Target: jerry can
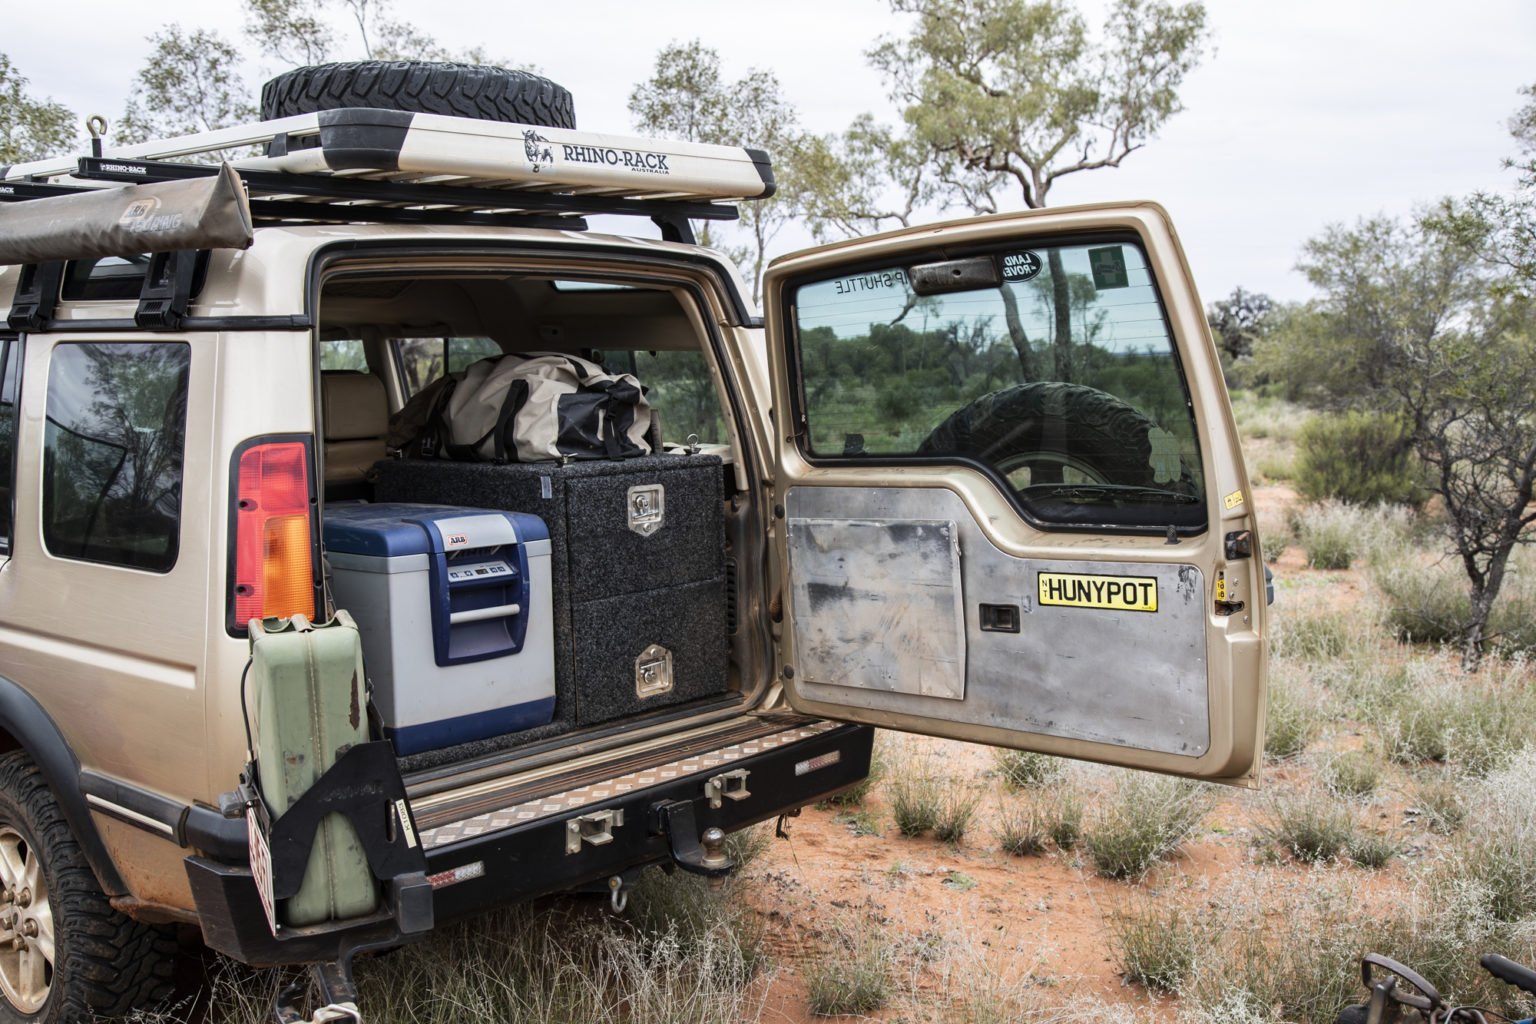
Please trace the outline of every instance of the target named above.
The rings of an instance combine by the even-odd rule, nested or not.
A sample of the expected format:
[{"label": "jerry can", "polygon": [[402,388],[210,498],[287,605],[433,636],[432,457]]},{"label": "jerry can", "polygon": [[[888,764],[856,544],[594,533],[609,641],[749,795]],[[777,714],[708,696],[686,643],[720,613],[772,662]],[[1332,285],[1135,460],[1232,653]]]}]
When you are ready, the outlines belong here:
[{"label": "jerry can", "polygon": [[[301,616],[252,622],[250,628],[253,741],[260,791],[275,822],[353,745],[369,741],[361,641],[357,627],[346,611],[339,611],[330,623],[315,625]],[[278,923],[294,927],[368,915],[377,908],[377,889],[360,841],[351,823],[339,814],[330,814],[319,825],[299,893],[277,906]]]}]

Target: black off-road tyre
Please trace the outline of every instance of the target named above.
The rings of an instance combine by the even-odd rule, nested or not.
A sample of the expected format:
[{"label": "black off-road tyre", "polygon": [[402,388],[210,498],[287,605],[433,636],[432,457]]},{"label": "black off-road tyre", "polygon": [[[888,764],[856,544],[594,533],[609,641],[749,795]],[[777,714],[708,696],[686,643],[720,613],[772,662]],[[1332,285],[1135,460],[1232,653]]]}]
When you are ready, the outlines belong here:
[{"label": "black off-road tyre", "polygon": [[576,128],[572,93],[549,79],[528,72],[481,65],[403,61],[358,61],[302,67],[270,79],[262,88],[261,115],[267,120],[324,110],[359,107],[458,116],[493,121],[571,129]]},{"label": "black off-road tyre", "polygon": [[[995,467],[1004,474],[1026,466],[1032,469],[1033,483],[1060,482],[1060,468],[1070,464],[1098,478],[1097,483],[1165,488],[1178,482],[1157,481],[1151,459],[1151,431],[1156,425],[1149,418],[1113,395],[1091,387],[1056,381],[1020,384],[984,395],[961,408],[932,430],[918,447],[918,454],[961,454]],[[1190,480],[1188,466],[1181,466],[1181,482]]]},{"label": "black off-road tyre", "polygon": [[[137,922],[113,909],[94,875],[38,768],[23,751],[0,756],[0,836],[12,842],[19,836],[21,856],[30,864],[34,857],[46,886],[46,902],[53,918],[54,956],[45,998],[40,1007],[27,1013],[6,994],[0,992],[0,1021],[33,1024],[61,1024],[124,1016],[136,1009],[153,1006],[170,996],[177,944],[172,932]],[[0,927],[7,940],[15,933],[9,928]],[[0,956],[20,956],[4,947]]]}]

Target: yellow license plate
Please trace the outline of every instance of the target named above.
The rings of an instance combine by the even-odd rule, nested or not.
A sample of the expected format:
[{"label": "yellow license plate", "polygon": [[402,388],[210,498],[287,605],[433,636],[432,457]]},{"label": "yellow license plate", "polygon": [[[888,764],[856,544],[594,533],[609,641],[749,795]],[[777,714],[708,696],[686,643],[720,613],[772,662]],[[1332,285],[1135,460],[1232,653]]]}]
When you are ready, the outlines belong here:
[{"label": "yellow license plate", "polygon": [[1038,572],[1038,603],[1043,606],[1049,605],[1127,611],[1156,612],[1158,607],[1158,581],[1150,577],[1119,576]]}]

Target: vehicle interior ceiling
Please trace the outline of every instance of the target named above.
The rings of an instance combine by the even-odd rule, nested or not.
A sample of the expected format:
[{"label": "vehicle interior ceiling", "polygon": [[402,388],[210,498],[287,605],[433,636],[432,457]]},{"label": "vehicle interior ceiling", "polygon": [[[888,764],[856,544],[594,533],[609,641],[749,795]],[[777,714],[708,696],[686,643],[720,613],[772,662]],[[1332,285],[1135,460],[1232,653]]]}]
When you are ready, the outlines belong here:
[{"label": "vehicle interior ceiling", "polygon": [[[713,347],[702,334],[707,321],[686,290],[653,283],[633,285],[507,273],[466,275],[338,275],[323,285],[320,304],[320,412],[326,504],[374,500],[369,470],[379,459],[399,457],[383,445],[390,415],[446,366],[454,372],[492,352],[573,354],[602,363],[611,373],[634,373],[658,414],[665,453],[681,458],[697,450],[721,457],[724,530],[733,620],[740,603],[742,627],[729,638],[729,702],[733,709],[752,705],[767,687],[768,637],[756,594],[765,557],[763,532],[755,527],[759,499],[737,449],[738,428],[712,371]],[[504,756],[577,727],[561,720],[557,702],[556,723],[499,744]],[[444,345],[431,369],[414,375],[401,357],[413,346],[431,346]],[[484,746],[432,757],[402,759],[409,771],[486,754]],[[685,707],[651,713],[662,736],[665,721],[699,722]],[[714,717],[725,712],[718,701],[696,710]],[[446,347],[455,342],[473,342],[454,353]]]}]

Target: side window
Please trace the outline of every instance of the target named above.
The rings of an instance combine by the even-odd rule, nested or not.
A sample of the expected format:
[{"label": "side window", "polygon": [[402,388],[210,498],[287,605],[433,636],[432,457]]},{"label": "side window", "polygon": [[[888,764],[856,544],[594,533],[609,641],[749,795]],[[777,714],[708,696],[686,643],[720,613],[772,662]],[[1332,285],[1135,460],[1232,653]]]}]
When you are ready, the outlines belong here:
[{"label": "side window", "polygon": [[659,412],[665,439],[670,442],[682,442],[692,435],[707,444],[724,443],[730,441],[721,414],[720,398],[703,352],[694,349],[653,351],[607,350],[593,354],[610,372],[630,372],[644,386],[649,404]]},{"label": "side window", "polygon": [[936,459],[980,464],[1000,478],[1027,516],[1041,524],[1067,527],[1196,528],[1205,524],[1204,484],[1192,413],[1166,317],[1143,251],[1136,242],[1106,242],[1001,251],[933,266],[871,268],[868,272],[802,285],[792,295],[799,350],[803,411],[808,432],[800,443],[812,459],[905,462]]},{"label": "side window", "polygon": [[43,539],[49,551],[58,556],[167,573],[177,562],[190,346],[184,343],[64,343],[53,348],[48,377],[42,503]]},{"label": "side window", "polygon": [[457,337],[453,338],[418,338],[396,339],[394,344],[407,398],[447,373],[458,373],[480,359],[503,355],[502,349],[493,339],[482,337]]},{"label": "side window", "polygon": [[370,373],[363,344],[360,339],[341,339],[339,340],[325,340],[320,343],[320,355],[321,371],[326,372],[336,371]]},{"label": "side window", "polygon": [[0,552],[9,553],[11,546],[14,509],[15,441],[18,418],[18,402],[23,345],[19,339],[12,337],[0,337]]}]

